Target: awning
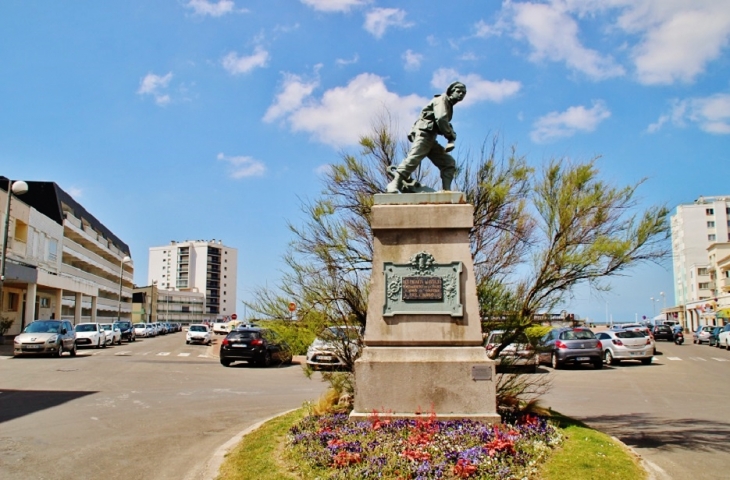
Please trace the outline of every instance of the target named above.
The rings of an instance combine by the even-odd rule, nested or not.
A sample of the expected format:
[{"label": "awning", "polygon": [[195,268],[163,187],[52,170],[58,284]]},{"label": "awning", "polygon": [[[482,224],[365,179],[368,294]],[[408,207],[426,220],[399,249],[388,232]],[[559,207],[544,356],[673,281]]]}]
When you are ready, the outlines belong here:
[{"label": "awning", "polygon": [[730,308],[721,308],[723,309],[719,309],[716,313],[716,317],[719,318],[730,319]]}]

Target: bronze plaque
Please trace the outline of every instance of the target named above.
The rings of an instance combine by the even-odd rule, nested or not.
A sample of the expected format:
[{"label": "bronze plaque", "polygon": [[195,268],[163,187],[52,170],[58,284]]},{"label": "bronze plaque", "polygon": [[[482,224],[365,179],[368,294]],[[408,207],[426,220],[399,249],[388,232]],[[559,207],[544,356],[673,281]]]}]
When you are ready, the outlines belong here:
[{"label": "bronze plaque", "polygon": [[426,277],[402,277],[402,301],[416,301],[420,300],[437,301],[443,300],[443,278],[435,276],[430,276]]}]

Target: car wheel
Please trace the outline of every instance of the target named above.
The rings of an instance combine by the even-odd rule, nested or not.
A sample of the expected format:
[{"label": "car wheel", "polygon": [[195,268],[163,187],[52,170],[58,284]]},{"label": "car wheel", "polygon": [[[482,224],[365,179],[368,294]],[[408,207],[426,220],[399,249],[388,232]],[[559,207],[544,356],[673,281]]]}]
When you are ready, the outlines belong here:
[{"label": "car wheel", "polygon": [[70,351],[70,356],[75,357],[77,353],[77,347],[75,341],[72,348]]},{"label": "car wheel", "polygon": [[606,365],[616,365],[619,361],[614,358],[613,357],[613,353],[612,355],[611,350],[606,350],[606,353],[603,354],[603,357],[606,361]]},{"label": "car wheel", "polygon": [[645,365],[648,365],[652,363],[652,358],[643,358],[645,359],[641,359],[641,363]]},{"label": "car wheel", "polygon": [[186,340],[186,344],[190,344],[190,341]]},{"label": "car wheel", "polygon": [[562,365],[561,364],[559,361],[556,353],[553,353],[551,357],[551,364],[553,369],[557,369],[561,368]]},{"label": "car wheel", "polygon": [[271,355],[269,351],[266,351],[263,358],[260,363],[261,368],[262,367],[270,367],[272,360]]},{"label": "car wheel", "polygon": [[101,339],[99,339],[95,348],[99,349],[100,347],[101,349]]},{"label": "car wheel", "polygon": [[131,338],[132,342],[136,342],[136,336],[134,336]]},{"label": "car wheel", "polygon": [[594,368],[597,369],[602,369],[603,365],[603,359],[597,359],[593,364]]},{"label": "car wheel", "polygon": [[221,365],[222,365],[225,367],[229,367],[231,363],[232,362],[228,359],[223,359],[222,357],[220,360]]},{"label": "car wheel", "polygon": [[62,339],[59,343],[58,349],[56,355],[56,356],[60,358],[62,356],[63,352],[63,342]]}]

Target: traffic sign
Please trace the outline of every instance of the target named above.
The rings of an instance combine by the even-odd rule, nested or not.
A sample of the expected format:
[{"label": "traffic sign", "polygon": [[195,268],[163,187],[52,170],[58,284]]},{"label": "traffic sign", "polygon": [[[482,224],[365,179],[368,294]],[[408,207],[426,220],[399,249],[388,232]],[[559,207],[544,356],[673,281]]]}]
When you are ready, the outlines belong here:
[{"label": "traffic sign", "polygon": [[235,313],[231,315],[231,318],[232,320],[236,320],[237,318],[237,314]]},{"label": "traffic sign", "polygon": [[293,302],[289,302],[288,307],[288,308],[290,312],[294,312],[296,309],[296,304]]}]

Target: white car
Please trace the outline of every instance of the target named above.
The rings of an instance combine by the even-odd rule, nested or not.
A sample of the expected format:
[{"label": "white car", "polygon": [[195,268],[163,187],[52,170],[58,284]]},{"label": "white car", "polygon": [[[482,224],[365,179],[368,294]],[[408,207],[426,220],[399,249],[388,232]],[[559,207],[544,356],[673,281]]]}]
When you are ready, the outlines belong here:
[{"label": "white car", "polygon": [[337,369],[350,367],[355,360],[360,354],[360,349],[361,339],[363,332],[362,328],[354,326],[333,326],[324,329],[308,348],[306,355],[306,363],[313,370],[329,368]]},{"label": "white car", "polygon": [[80,323],[76,325],[74,329],[76,333],[76,346],[92,346],[96,348],[105,348],[107,343],[106,340],[106,336],[105,332],[99,323],[88,322],[90,323]]},{"label": "white car", "polygon": [[718,338],[717,347],[724,347],[730,350],[730,324],[726,324],[719,333]]},{"label": "white car", "polygon": [[226,335],[229,331],[228,326],[228,322],[221,320],[216,320],[213,324],[213,333],[218,334]]},{"label": "white car", "polygon": [[135,324],[134,325],[134,330],[135,336],[140,337],[147,337],[151,336],[152,330],[150,326],[148,324],[144,323],[137,323]]},{"label": "white car", "polygon": [[200,343],[208,345],[212,343],[211,333],[207,325],[199,324],[192,324],[188,329],[186,336],[186,344],[196,343]]},{"label": "white car", "polygon": [[597,333],[596,336],[600,341],[604,351],[603,354],[604,361],[609,365],[615,365],[619,363],[623,360],[637,360],[644,364],[651,364],[654,352],[654,346],[650,337],[645,335],[641,330],[631,330],[609,330]]},{"label": "white car", "polygon": [[115,345],[113,344],[121,345],[122,341],[121,336],[121,330],[116,326],[110,323],[99,324],[104,331],[106,336],[106,343],[109,345]]},{"label": "white car", "polygon": [[518,336],[513,343],[508,344],[498,355],[495,353],[497,348],[501,345],[505,331],[503,330],[493,330],[486,338],[484,344],[487,354],[490,359],[495,360],[496,365],[503,365],[506,367],[527,367],[538,372],[539,366],[538,356],[535,349],[530,343],[524,333]]}]

